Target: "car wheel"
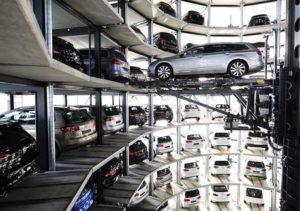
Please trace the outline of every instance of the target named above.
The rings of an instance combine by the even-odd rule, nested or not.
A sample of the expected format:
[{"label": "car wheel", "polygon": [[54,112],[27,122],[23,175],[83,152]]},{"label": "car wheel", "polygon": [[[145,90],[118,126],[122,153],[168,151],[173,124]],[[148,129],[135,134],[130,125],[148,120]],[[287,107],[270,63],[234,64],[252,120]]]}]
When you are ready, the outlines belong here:
[{"label": "car wheel", "polygon": [[182,122],[185,120],[182,116],[181,119]]},{"label": "car wheel", "polygon": [[232,148],[230,147],[232,146],[227,146],[228,149]]},{"label": "car wheel", "polygon": [[246,200],[244,200],[244,203],[247,204]]},{"label": "car wheel", "polygon": [[235,60],[229,64],[228,69],[229,74],[233,77],[239,78],[243,76],[248,70],[248,68],[247,63],[241,60]]},{"label": "car wheel", "polygon": [[214,148],[213,144],[212,146],[211,144],[211,148]]},{"label": "car wheel", "polygon": [[245,149],[248,149],[248,147],[249,146],[245,145]]},{"label": "car wheel", "polygon": [[268,151],[269,148],[267,147],[266,146],[265,151]]},{"label": "car wheel", "polygon": [[161,80],[166,80],[170,79],[173,75],[173,71],[170,65],[166,64],[161,64],[157,66],[156,71],[156,76]]},{"label": "car wheel", "polygon": [[181,151],[184,151],[186,149],[182,148]]},{"label": "car wheel", "polygon": [[200,120],[199,116],[197,119],[196,117],[197,122],[201,121]]}]

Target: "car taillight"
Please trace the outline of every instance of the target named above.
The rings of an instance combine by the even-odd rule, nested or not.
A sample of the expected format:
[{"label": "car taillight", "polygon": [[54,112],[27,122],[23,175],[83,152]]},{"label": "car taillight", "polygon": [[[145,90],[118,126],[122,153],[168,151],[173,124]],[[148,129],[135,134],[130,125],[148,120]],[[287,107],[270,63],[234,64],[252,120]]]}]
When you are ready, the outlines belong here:
[{"label": "car taillight", "polygon": [[214,140],[218,140],[218,138],[214,138]]},{"label": "car taillight", "polygon": [[67,127],[63,127],[62,126],[61,131],[65,133],[71,132],[75,132],[80,130],[79,126],[65,126]]},{"label": "car taillight", "polygon": [[113,176],[113,171],[111,170],[105,173],[105,175],[106,177],[111,176]]},{"label": "car taillight", "polygon": [[198,196],[197,199],[200,199],[201,197],[202,196]]},{"label": "car taillight", "polygon": [[135,197],[139,196],[139,193],[135,193],[134,196]]},{"label": "car taillight", "polygon": [[129,156],[136,156],[137,154],[137,152],[129,152]]},{"label": "car taillight", "polygon": [[53,54],[60,54],[61,52],[61,47],[60,49],[57,45],[53,45]]},{"label": "car taillight", "polygon": [[258,50],[257,53],[260,57],[262,55],[261,51]]},{"label": "car taillight", "polygon": [[213,194],[214,196],[218,196],[218,194],[214,193]]},{"label": "car taillight", "polygon": [[227,196],[230,196],[232,194],[228,193]]},{"label": "car taillight", "polygon": [[261,170],[265,172],[267,170],[265,168]]},{"label": "car taillight", "polygon": [[113,117],[106,117],[105,120],[107,122],[113,121]]},{"label": "car taillight", "polygon": [[220,168],[218,166],[214,165],[214,168]]},{"label": "car taillight", "polygon": [[111,64],[116,65],[122,65],[124,62],[122,60],[118,59],[113,59],[111,62]]},{"label": "car taillight", "polygon": [[184,169],[185,172],[189,171],[189,169],[185,168]]},{"label": "car taillight", "polygon": [[0,152],[0,160],[4,160],[10,156],[12,154]]},{"label": "car taillight", "polygon": [[248,166],[245,168],[249,170],[252,168]]},{"label": "car taillight", "polygon": [[191,200],[187,198],[186,199],[185,197],[184,202],[189,202]]},{"label": "car taillight", "polygon": [[136,115],[133,113],[129,113],[129,116],[134,117]]},{"label": "car taillight", "polygon": [[165,39],[160,37],[158,40],[160,43],[165,44],[166,42],[166,40]]},{"label": "car taillight", "polygon": [[188,140],[186,140],[186,143],[192,143],[192,141]]},{"label": "car taillight", "polygon": [[190,110],[189,109],[185,109],[184,112],[189,112]]},{"label": "car taillight", "polygon": [[161,144],[157,144],[157,147],[163,147],[165,145]]},{"label": "car taillight", "polygon": [[161,177],[157,177],[156,180],[161,180],[163,178]]},{"label": "car taillight", "polygon": [[246,139],[249,140],[253,139],[252,138],[248,136]]},{"label": "car taillight", "polygon": [[266,137],[262,140],[267,141],[268,141],[268,138]]},{"label": "car taillight", "polygon": [[198,170],[201,168],[197,167],[197,171]]}]

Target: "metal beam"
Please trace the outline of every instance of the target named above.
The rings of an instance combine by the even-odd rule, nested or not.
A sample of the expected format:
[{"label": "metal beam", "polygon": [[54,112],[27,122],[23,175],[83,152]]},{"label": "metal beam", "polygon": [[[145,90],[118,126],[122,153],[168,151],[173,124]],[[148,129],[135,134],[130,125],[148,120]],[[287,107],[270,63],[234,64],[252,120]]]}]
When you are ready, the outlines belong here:
[{"label": "metal beam", "polygon": [[97,89],[95,92],[95,114],[96,128],[98,135],[96,142],[98,145],[102,145],[103,143],[103,133],[104,135],[103,128],[103,115],[102,98],[102,91],[101,89]]},{"label": "metal beam", "polygon": [[129,172],[129,146],[127,146],[126,145],[125,150],[123,153],[123,176],[128,176]]},{"label": "metal beam", "polygon": [[128,100],[129,93],[127,92],[123,92],[122,95],[122,109],[123,121],[124,125],[123,132],[128,132],[129,126],[129,98]]},{"label": "metal beam", "polygon": [[149,100],[148,111],[149,116],[148,118],[149,126],[153,126],[154,120],[154,95],[152,94],[147,95],[149,96]]}]

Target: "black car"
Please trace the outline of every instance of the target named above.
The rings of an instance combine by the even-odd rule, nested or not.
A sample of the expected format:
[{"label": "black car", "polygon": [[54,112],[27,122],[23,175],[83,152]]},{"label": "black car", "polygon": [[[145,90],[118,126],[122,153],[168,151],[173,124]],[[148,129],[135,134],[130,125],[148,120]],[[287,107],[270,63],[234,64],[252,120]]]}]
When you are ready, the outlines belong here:
[{"label": "black car", "polygon": [[166,32],[159,32],[161,33],[154,34],[153,37],[154,47],[156,47],[162,50],[171,52],[176,53],[178,53],[178,45],[177,40],[174,35],[171,34]]},{"label": "black car", "polygon": [[61,62],[74,68],[83,72],[84,70],[85,72],[85,67],[82,55],[80,54],[78,50],[74,48],[73,44],[70,43],[58,37],[53,37],[53,58]]},{"label": "black car", "polygon": [[270,24],[270,20],[268,16],[265,14],[262,14],[253,16],[252,17],[248,25],[249,26],[255,26],[264,25],[268,25]]},{"label": "black car", "polygon": [[157,4],[157,5],[159,8],[161,10],[165,13],[174,17],[176,17],[176,13],[175,10],[171,7],[172,6],[164,2],[160,2],[158,3]]},{"label": "black car", "polygon": [[135,26],[131,26],[131,27],[141,39],[142,40],[146,43],[147,43],[147,39],[143,33],[142,33],[140,29]]},{"label": "black car", "polygon": [[154,111],[154,124],[155,124],[157,120],[168,120],[169,124],[173,119],[173,112],[171,108],[167,105],[157,105],[159,106],[155,106]]},{"label": "black car", "polygon": [[200,25],[204,25],[204,18],[199,12],[190,10],[184,17],[183,20],[186,22]]},{"label": "black car", "polygon": [[17,122],[0,122],[0,193],[1,195],[8,191],[11,187],[13,185],[31,173],[37,170],[37,163],[38,155],[36,143],[35,139],[23,129],[21,125]]},{"label": "black car", "polygon": [[129,147],[129,161],[130,165],[135,164],[137,164],[148,158],[148,153],[146,145],[141,141],[139,140]]},{"label": "black car", "polygon": [[104,187],[108,187],[114,184],[122,174],[122,163],[120,159],[114,158],[113,159],[109,161],[106,165],[102,167],[103,181],[103,185]]},{"label": "black car", "polygon": [[184,50],[186,50],[197,45],[197,44],[192,43],[188,43],[184,46]]},{"label": "black car", "polygon": [[129,109],[129,125],[137,125],[141,127],[144,125],[147,120],[147,116],[145,111],[141,108],[143,107],[137,106],[130,106]]}]

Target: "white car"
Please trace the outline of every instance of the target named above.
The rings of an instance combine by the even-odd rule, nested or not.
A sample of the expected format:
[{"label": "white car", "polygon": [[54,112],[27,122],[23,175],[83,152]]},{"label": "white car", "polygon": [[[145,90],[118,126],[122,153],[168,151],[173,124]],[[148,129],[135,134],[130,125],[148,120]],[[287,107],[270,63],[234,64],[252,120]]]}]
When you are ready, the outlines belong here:
[{"label": "white car", "polygon": [[155,151],[156,154],[160,154],[172,152],[174,149],[173,141],[171,137],[167,135],[168,136],[165,136],[155,137],[154,142],[155,143],[154,146],[156,148]]},{"label": "white car", "polygon": [[103,109],[103,118],[104,116],[103,123],[103,130],[105,134],[113,134],[117,132],[122,130],[124,128],[123,117],[121,111],[115,106],[104,106]]},{"label": "white car", "polygon": [[195,162],[191,162],[183,163],[181,169],[181,178],[197,177],[198,178],[200,174],[200,168],[198,164],[198,162],[194,161]]},{"label": "white car", "polygon": [[211,186],[212,193],[210,194],[210,198],[211,202],[230,202],[230,195],[228,187],[225,185],[215,185]]},{"label": "white car", "polygon": [[165,202],[165,203],[161,205],[158,209],[160,211],[170,211],[170,209],[168,201]]},{"label": "white car", "polygon": [[181,194],[180,198],[181,202],[181,206],[184,208],[194,207],[199,205],[201,200],[201,196],[199,190],[197,189],[193,189],[195,190],[191,190],[184,192],[186,193]]},{"label": "white car", "polygon": [[145,199],[149,194],[148,184],[144,181],[143,182],[140,187],[134,194],[131,200],[131,205],[135,205],[139,203]]},{"label": "white car", "polygon": [[248,160],[247,163],[244,175],[246,176],[244,177],[259,177],[265,179],[267,178],[266,170],[264,162],[260,161],[252,160]]},{"label": "white car", "polygon": [[224,118],[224,128],[227,129],[235,129],[239,128],[239,119],[234,118],[233,117],[231,122],[231,118],[227,116],[227,117]]},{"label": "white car", "polygon": [[200,136],[202,135],[198,134],[194,133],[196,134],[187,134],[189,135],[183,134],[181,135],[182,139],[181,138],[182,150],[183,151],[187,149],[200,149],[204,147],[204,139]]},{"label": "white car", "polygon": [[185,119],[189,119],[194,118],[198,121],[200,120],[200,110],[198,106],[193,104],[188,104],[183,107],[182,106],[181,113],[181,120],[184,121]]},{"label": "white car", "polygon": [[254,204],[261,205],[263,206],[264,204],[263,193],[261,189],[253,188],[246,188],[246,194],[244,200],[245,203],[248,204]]},{"label": "white car", "polygon": [[[213,120],[223,120],[226,115],[216,111],[212,111],[211,114],[212,121]],[[218,104],[214,107],[220,110],[222,110],[226,112],[229,112],[230,110],[230,106],[227,104]]]},{"label": "white car", "polygon": [[230,134],[227,132],[217,132],[215,133],[214,133],[211,139],[211,148],[219,147],[222,146],[226,146],[228,148],[232,147],[231,146],[231,141]]},{"label": "white car", "polygon": [[230,161],[224,160],[217,160],[215,161],[214,162],[212,167],[211,165],[211,175],[230,175],[231,173],[231,166],[229,162]]},{"label": "white car", "polygon": [[268,146],[268,139],[267,134],[266,134],[262,132],[249,132],[247,137],[246,138],[245,143],[245,147],[246,149],[250,148],[259,149],[263,149],[267,151],[269,147]]},{"label": "white car", "polygon": [[170,184],[172,181],[172,172],[171,172],[169,167],[167,168],[166,168],[159,170],[156,172],[155,185],[157,187],[161,187],[165,185]]}]

